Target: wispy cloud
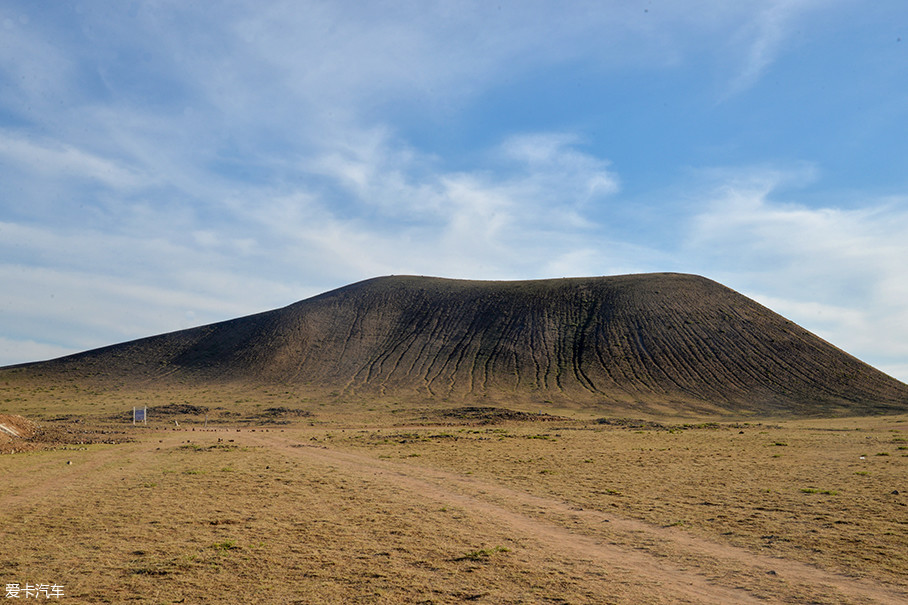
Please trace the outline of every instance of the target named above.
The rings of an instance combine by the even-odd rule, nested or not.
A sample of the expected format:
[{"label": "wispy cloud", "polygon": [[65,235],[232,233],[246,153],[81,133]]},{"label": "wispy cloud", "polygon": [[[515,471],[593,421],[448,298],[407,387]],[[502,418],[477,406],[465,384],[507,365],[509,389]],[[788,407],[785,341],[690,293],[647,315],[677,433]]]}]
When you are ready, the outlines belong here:
[{"label": "wispy cloud", "polygon": [[[204,323],[277,306],[350,281],[387,273],[416,273],[466,277],[509,278],[583,272],[577,260],[599,249],[594,265],[603,265],[602,243],[597,241],[595,225],[583,216],[583,209],[616,193],[618,181],[605,162],[578,150],[573,137],[553,134],[512,137],[488,153],[502,171],[444,171],[433,165],[435,160],[397,142],[384,131],[297,161],[297,170],[308,177],[299,182],[270,184],[238,183],[232,193],[216,202],[216,219],[199,209],[174,216],[170,204],[121,205],[118,220],[99,229],[86,224],[35,225],[10,220],[0,223],[0,273],[8,288],[0,303],[22,325],[40,331],[39,323],[69,325],[72,335],[57,334],[58,342],[68,342],[74,349],[184,327],[190,322]],[[133,192],[137,198],[156,193],[152,185]],[[104,162],[83,162],[89,173]],[[6,326],[7,333],[33,333]],[[88,340],[77,338],[78,332],[96,335]],[[78,178],[58,171],[58,179]]]},{"label": "wispy cloud", "polygon": [[27,362],[31,361],[57,358],[74,352],[72,346],[62,346],[58,344],[41,343],[30,339],[12,339],[0,336],[0,366]]},{"label": "wispy cloud", "polygon": [[[347,261],[333,268],[340,274],[364,275],[384,267],[386,271],[436,273],[443,269],[461,276],[475,275],[478,266],[490,276],[517,275],[530,271],[536,274],[545,263],[540,260],[561,254],[556,251],[584,238],[577,230],[587,229],[587,238],[594,236],[596,226],[583,216],[583,209],[617,192],[617,179],[606,163],[577,149],[571,137],[553,134],[511,137],[489,152],[490,161],[498,170],[446,171],[435,165],[435,160],[396,142],[390,136],[373,134],[356,145],[348,145],[300,162],[300,169],[318,177],[317,186],[279,196],[267,196],[254,205],[240,204],[235,208],[250,222],[258,223],[269,233],[282,234],[282,241],[303,257],[322,256]],[[528,250],[530,240],[535,250]]]},{"label": "wispy cloud", "polygon": [[718,40],[721,51],[717,61],[719,78],[717,103],[727,101],[756,85],[786,52],[798,46],[809,23],[835,11],[852,0],[759,0],[754,2],[717,3],[707,2],[702,8],[704,28],[715,36],[706,39]]},{"label": "wispy cloud", "polygon": [[694,217],[685,250],[729,283],[854,354],[882,366],[895,367],[895,360],[908,356],[908,312],[903,301],[908,300],[908,271],[902,259],[908,258],[908,198],[858,199],[854,208],[816,207],[778,199],[797,195],[778,191],[785,181],[800,180],[782,171],[770,172],[761,169],[720,187],[710,197],[705,208]]},{"label": "wispy cloud", "polygon": [[0,130],[0,158],[5,163],[26,174],[32,179],[50,179],[59,180],[72,179],[96,182],[108,187],[118,189],[132,189],[147,183],[147,178],[117,160],[108,159],[56,140],[40,141]]}]

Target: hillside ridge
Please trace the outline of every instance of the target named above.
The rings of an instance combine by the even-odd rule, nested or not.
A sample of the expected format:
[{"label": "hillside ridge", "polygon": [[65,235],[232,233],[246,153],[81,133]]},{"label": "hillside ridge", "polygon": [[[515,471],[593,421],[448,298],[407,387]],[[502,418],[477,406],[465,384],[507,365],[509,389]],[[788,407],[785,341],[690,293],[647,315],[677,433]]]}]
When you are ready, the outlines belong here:
[{"label": "hillside ridge", "polygon": [[42,363],[16,367],[22,373],[67,374],[87,378],[150,382],[176,379],[201,383],[242,381],[296,385],[347,396],[396,396],[434,400],[519,400],[686,411],[805,414],[898,412],[908,410],[908,386],[886,375],[745,296],[704,277],[676,272],[617,276],[516,281],[476,281],[414,276],[385,276],[354,283],[272,311],[106,347]]}]

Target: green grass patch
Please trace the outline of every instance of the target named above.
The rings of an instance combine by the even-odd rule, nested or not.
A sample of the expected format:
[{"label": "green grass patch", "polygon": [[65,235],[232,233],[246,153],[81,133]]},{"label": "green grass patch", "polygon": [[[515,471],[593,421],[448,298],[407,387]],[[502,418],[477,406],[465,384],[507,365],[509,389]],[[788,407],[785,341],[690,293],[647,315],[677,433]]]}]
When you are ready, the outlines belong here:
[{"label": "green grass patch", "polygon": [[212,544],[212,547],[220,551],[225,551],[236,550],[240,548],[237,543],[235,539],[226,539],[222,541]]}]

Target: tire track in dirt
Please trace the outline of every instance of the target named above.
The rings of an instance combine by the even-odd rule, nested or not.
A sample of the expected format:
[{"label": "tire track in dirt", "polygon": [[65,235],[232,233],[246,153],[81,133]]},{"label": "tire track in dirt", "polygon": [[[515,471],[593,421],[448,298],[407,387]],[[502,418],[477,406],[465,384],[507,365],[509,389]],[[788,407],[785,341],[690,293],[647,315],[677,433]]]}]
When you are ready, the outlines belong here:
[{"label": "tire track in dirt", "polygon": [[677,602],[700,603],[733,603],[748,604],[762,602],[741,589],[723,587],[709,583],[706,578],[680,570],[651,556],[638,552],[616,548],[584,535],[575,533],[556,524],[538,520],[483,499],[479,496],[449,489],[430,478],[434,472],[425,477],[371,463],[371,458],[309,446],[297,448],[285,443],[277,443],[271,438],[254,438],[256,444],[285,450],[286,454],[307,457],[329,465],[357,473],[385,479],[391,484],[449,506],[453,504],[488,518],[493,518],[498,526],[507,526],[523,541],[531,540],[541,545],[554,556],[581,561],[591,561],[606,569],[619,572],[639,579],[637,586],[647,586],[660,591],[660,597],[674,596]]},{"label": "tire track in dirt", "polygon": [[[530,540],[542,545],[553,556],[580,561],[592,561],[603,568],[617,571],[639,579],[638,584],[677,598],[678,602],[709,603],[761,603],[744,590],[713,585],[706,578],[680,570],[645,553],[617,548],[559,526],[510,509],[485,499],[481,496],[497,490],[494,486],[479,484],[440,471],[408,468],[376,461],[366,456],[313,447],[295,447],[291,444],[279,442],[272,437],[257,436],[252,439],[256,444],[280,449],[291,455],[304,456],[335,467],[341,467],[348,471],[382,478],[394,485],[449,506],[453,504],[488,518],[493,518],[498,526],[506,526],[523,541]],[[539,500],[546,509],[555,510],[550,503]],[[518,497],[517,502],[526,505],[527,499]],[[537,503],[537,499],[530,498],[530,502]]]},{"label": "tire track in dirt", "polygon": [[673,595],[699,603],[743,603],[799,601],[805,594],[818,595],[826,600],[812,602],[891,603],[908,603],[908,593],[867,580],[832,573],[800,562],[763,555],[729,545],[714,542],[675,528],[659,527],[595,510],[582,510],[559,500],[537,496],[473,478],[432,468],[379,460],[363,454],[298,444],[280,436],[259,434],[246,436],[253,442],[280,450],[288,455],[304,457],[341,468],[349,472],[379,477],[420,497],[457,505],[509,527],[523,538],[536,542],[558,556],[577,561],[593,561],[610,569],[620,570],[638,578],[641,586],[654,586],[665,597]]}]

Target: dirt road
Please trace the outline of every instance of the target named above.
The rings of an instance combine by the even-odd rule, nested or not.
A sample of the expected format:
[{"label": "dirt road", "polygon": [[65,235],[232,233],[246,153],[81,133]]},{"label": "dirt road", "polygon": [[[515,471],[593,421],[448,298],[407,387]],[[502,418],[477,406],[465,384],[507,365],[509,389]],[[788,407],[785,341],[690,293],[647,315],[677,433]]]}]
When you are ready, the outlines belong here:
[{"label": "dirt road", "polygon": [[344,473],[369,476],[410,491],[413,498],[431,499],[441,503],[454,503],[500,526],[506,526],[531,550],[561,560],[602,567],[623,577],[630,590],[649,602],[657,596],[675,598],[677,602],[711,603],[802,602],[863,603],[908,603],[908,593],[858,578],[831,573],[799,562],[764,555],[698,537],[678,528],[660,527],[597,510],[582,510],[557,500],[544,498],[477,479],[415,464],[378,459],[361,453],[302,445],[275,433],[258,432],[244,435],[250,442],[280,451],[286,455],[329,465]]}]

